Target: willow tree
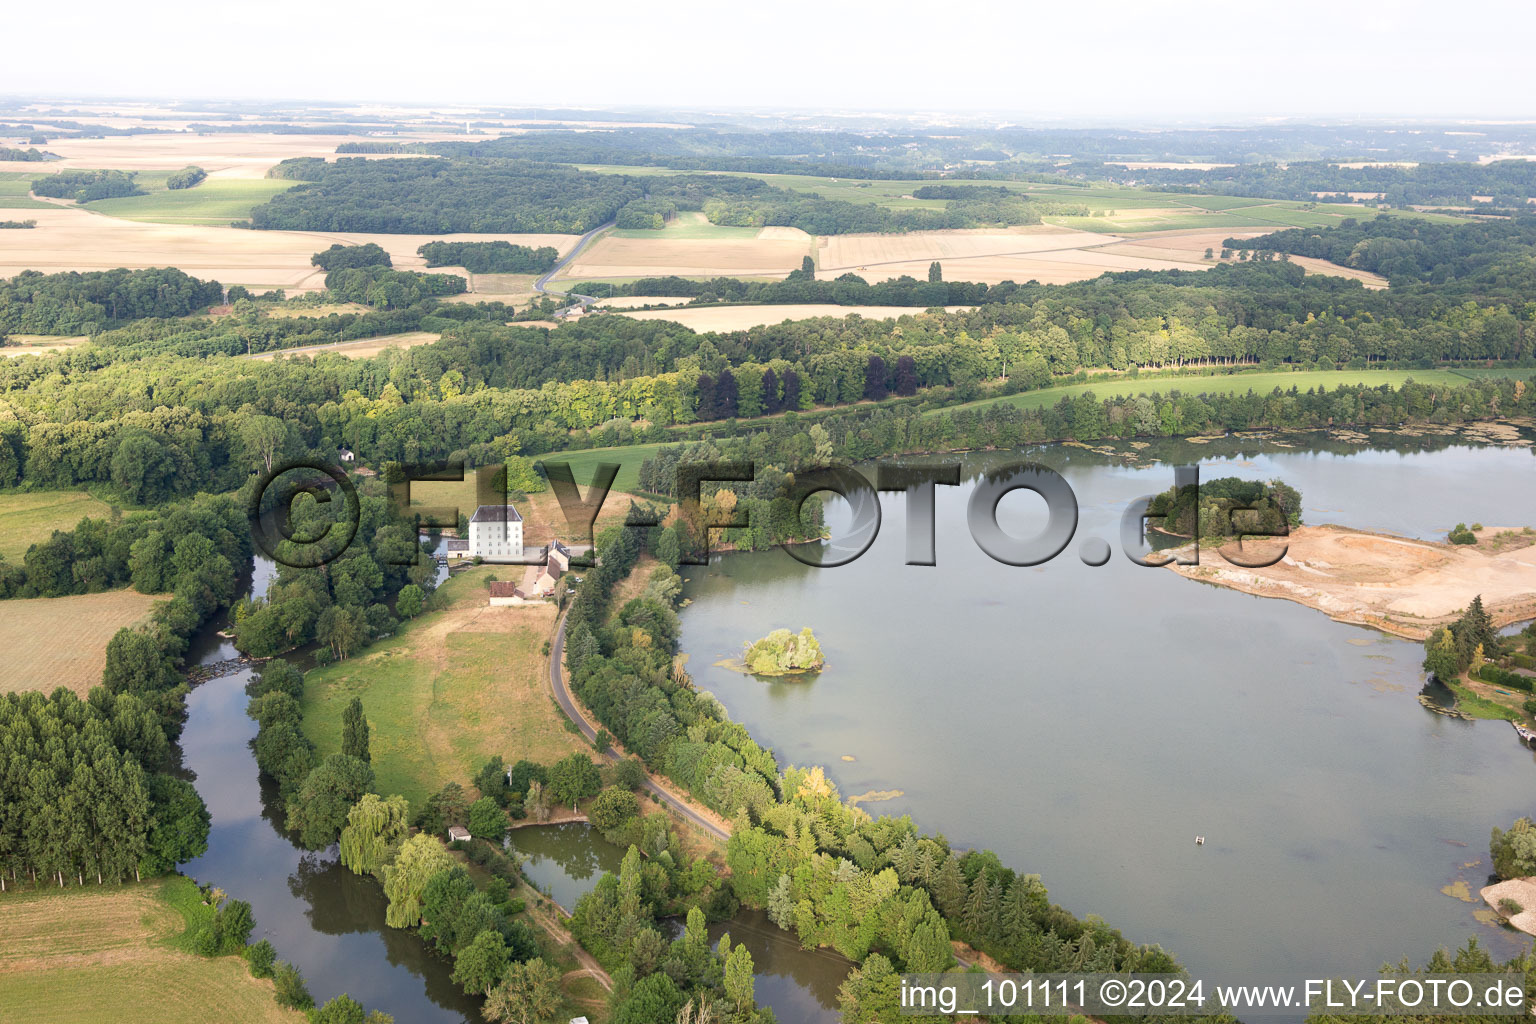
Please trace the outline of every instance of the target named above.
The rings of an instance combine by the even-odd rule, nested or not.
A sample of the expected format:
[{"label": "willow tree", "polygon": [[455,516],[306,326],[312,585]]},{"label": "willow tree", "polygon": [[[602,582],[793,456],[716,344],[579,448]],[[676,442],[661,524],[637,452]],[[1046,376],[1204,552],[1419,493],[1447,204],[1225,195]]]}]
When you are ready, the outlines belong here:
[{"label": "willow tree", "polygon": [[395,856],[408,836],[409,805],[404,797],[395,794],[385,799],[369,792],[349,812],[347,824],[340,835],[340,860],[343,865],[358,874],[378,874]]}]

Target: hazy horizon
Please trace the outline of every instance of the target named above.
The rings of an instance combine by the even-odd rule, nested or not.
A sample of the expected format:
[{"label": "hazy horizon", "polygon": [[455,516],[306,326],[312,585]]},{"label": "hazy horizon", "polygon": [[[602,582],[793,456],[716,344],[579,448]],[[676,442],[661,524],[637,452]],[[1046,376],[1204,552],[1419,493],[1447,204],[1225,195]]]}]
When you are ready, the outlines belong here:
[{"label": "hazy horizon", "polygon": [[536,10],[508,18],[505,9],[479,0],[454,6],[439,22],[426,21],[420,6],[389,0],[355,11],[279,0],[252,19],[248,9],[203,8],[189,21],[180,5],[149,2],[149,16],[124,22],[99,0],[85,0],[64,10],[34,9],[27,35],[51,45],[17,46],[0,69],[0,94],[21,98],[158,98],[220,102],[387,104],[690,110],[794,116],[808,113],[1005,119],[1022,123],[1079,122],[1162,125],[1285,120],[1523,121],[1536,119],[1536,97],[1524,74],[1525,46],[1536,19],[1529,7],[1479,0],[1460,5],[1449,29],[1443,6],[1414,0],[1387,9],[1307,0],[1284,5],[1235,4],[1204,0],[1144,4],[1110,2],[1090,11],[968,1],[946,6],[937,18],[932,8],[903,0],[880,8],[880,16],[798,0],[763,15],[691,1],[645,10],[604,0],[584,7],[582,20]]}]

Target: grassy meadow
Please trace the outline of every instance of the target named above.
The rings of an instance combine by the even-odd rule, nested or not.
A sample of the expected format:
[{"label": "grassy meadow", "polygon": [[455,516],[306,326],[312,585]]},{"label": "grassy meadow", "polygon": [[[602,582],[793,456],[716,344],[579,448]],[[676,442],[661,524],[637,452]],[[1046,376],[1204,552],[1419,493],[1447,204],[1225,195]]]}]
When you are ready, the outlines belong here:
[{"label": "grassy meadow", "polygon": [[556,615],[553,604],[490,608],[485,583],[489,578],[516,579],[522,567],[482,566],[453,575],[434,598],[434,608],[359,656],[308,673],[303,698],[304,730],[324,755],[340,751],[343,711],[354,696],[361,699],[370,727],[370,751],[379,793],[404,795],[415,809],[449,780],[469,787],[471,777],[491,756],[499,754],[510,762],[524,757],[548,764],[571,752],[590,749],[567,725],[549,693],[544,643],[552,637]]},{"label": "grassy meadow", "polygon": [[43,491],[0,494],[0,557],[19,564],[30,545],[48,539],[55,530],[71,530],[83,517],[104,518],[111,512],[108,504],[83,491]]},{"label": "grassy meadow", "polygon": [[192,926],[209,912],[191,879],[175,876],[134,885],[45,888],[0,895],[0,1022],[84,1024],[110,1020],[115,1024],[202,1024],[213,1019],[254,1024],[303,1024],[304,1014],[277,1006],[271,981],[252,978],[243,959],[233,956],[204,958],[181,948]]},{"label": "grassy meadow", "polygon": [[172,191],[164,188],[164,173],[144,172],[136,177],[137,182],[149,191],[147,195],[95,201],[86,207],[91,211],[133,221],[177,224],[224,225],[236,220],[248,220],[252,208],[265,202],[278,193],[294,187],[294,182],[278,180],[209,178],[193,188]]}]

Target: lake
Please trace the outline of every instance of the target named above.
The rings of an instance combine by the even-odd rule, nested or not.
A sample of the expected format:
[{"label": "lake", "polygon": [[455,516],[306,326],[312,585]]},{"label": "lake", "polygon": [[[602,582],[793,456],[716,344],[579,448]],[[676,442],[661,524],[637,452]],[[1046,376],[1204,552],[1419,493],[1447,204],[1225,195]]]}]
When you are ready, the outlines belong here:
[{"label": "lake", "polygon": [[[864,806],[873,813],[910,814],[923,831],[944,833],[956,848],[991,847],[1013,868],[1041,874],[1054,899],[1079,915],[1099,914],[1135,941],[1162,944],[1194,972],[1216,980],[1288,980],[1376,970],[1384,960],[1421,960],[1474,934],[1503,958],[1524,947],[1521,937],[1474,920],[1475,907],[1440,892],[1451,881],[1485,884],[1489,829],[1530,811],[1536,759],[1502,722],[1464,722],[1426,712],[1415,698],[1424,685],[1421,645],[1338,623],[1301,605],[1243,595],[1133,564],[1119,554],[1097,569],[1076,557],[1084,537],[1117,541],[1119,519],[1130,501],[1171,487],[1174,463],[1200,462],[1202,477],[1281,478],[1302,492],[1306,519],[1438,539],[1457,521],[1536,526],[1536,466],[1527,447],[1480,447],[1441,437],[1368,448],[1319,437],[1118,445],[1136,460],[1065,446],[1030,449],[1024,456],[1061,471],[1081,503],[1076,537],[1059,558],[1031,569],[1003,565],[981,552],[966,531],[966,501],[979,472],[1021,458],[1016,452],[966,455],[962,486],[936,488],[937,566],[904,566],[905,496],[882,494],[883,524],[877,541],[860,559],[839,568],[810,568],[781,551],[716,557],[709,567],[687,567],[682,642],[692,676],[786,764],[824,764],[844,796],[897,789],[901,796]],[[763,681],[719,665],[773,628],[814,628],[827,660],[819,677]],[[1043,501],[1017,491],[999,503],[999,525],[1025,538],[1044,526]],[[848,505],[828,502],[834,539],[848,532]]]}]

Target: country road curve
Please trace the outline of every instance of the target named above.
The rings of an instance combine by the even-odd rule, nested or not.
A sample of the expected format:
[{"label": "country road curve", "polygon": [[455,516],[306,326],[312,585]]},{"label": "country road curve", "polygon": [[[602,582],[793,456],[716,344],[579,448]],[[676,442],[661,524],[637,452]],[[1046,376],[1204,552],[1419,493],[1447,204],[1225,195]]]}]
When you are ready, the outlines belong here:
[{"label": "country road curve", "polygon": [[[577,255],[599,234],[616,225],[616,220],[611,220],[590,230],[581,236],[569,252],[556,263],[551,269],[536,280],[533,286],[536,293],[548,294],[547,285],[551,279],[574,260]],[[567,292],[566,296],[577,301],[569,309],[578,306],[585,307],[597,301],[597,297]]]},{"label": "country road curve", "polygon": [[[561,613],[551,647],[549,667],[549,680],[554,697],[564,713],[578,728],[588,741],[595,741],[596,731],[577,707],[566,685],[562,666],[566,624],[566,613]],[[643,786],[651,795],[710,836],[724,842],[729,839],[729,832],[702,815],[685,801],[663,789],[647,778]],[[601,751],[601,755],[611,761],[621,760],[620,755],[610,746]]]}]

